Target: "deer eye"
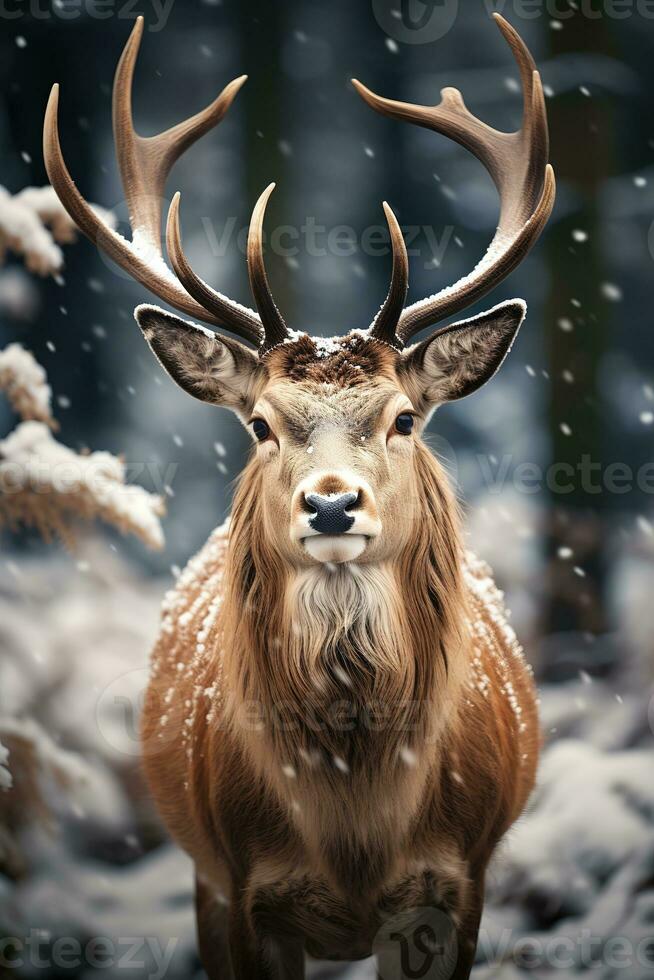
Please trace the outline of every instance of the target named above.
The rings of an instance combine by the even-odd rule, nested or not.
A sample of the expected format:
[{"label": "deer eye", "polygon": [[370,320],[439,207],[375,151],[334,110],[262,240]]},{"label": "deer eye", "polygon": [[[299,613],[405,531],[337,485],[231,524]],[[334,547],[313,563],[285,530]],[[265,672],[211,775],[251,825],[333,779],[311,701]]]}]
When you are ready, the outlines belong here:
[{"label": "deer eye", "polygon": [[270,428],[264,420],[260,418],[255,418],[252,423],[252,428],[255,436],[259,442],[266,441],[270,435]]},{"label": "deer eye", "polygon": [[414,415],[407,413],[402,413],[396,418],[395,427],[397,432],[403,435],[410,435],[412,432],[414,424]]}]

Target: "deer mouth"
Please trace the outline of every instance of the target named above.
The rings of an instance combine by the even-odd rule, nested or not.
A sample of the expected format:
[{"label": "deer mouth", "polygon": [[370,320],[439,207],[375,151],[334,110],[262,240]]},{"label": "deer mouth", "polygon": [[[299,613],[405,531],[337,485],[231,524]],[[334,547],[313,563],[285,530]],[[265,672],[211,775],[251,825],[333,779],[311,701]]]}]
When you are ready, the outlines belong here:
[{"label": "deer mouth", "polygon": [[339,564],[353,562],[360,558],[371,542],[381,534],[382,525],[378,517],[359,511],[347,515],[348,529],[327,521],[323,531],[315,527],[315,518],[304,513],[292,530],[291,537],[301,544],[308,555],[316,562]]},{"label": "deer mouth", "polygon": [[344,563],[354,561],[362,555],[366,548],[370,539],[366,534],[348,532],[335,535],[323,534],[316,534],[307,536],[301,539],[305,550],[313,559],[321,563]]}]

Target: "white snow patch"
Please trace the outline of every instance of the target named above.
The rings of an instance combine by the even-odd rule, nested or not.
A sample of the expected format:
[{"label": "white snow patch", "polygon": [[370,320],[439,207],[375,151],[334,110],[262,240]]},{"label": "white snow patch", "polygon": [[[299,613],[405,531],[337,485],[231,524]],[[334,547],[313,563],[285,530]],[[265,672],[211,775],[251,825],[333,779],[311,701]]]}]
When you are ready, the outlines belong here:
[{"label": "white snow patch", "polygon": [[52,425],[52,391],[47,382],[46,372],[33,356],[18,343],[12,343],[0,352],[0,390],[5,391],[12,405],[24,420],[37,420]]},{"label": "white snow patch", "polygon": [[[72,516],[99,517],[121,529],[135,534],[150,547],[162,548],[164,541],[160,518],[163,513],[163,498],[148,492],[140,486],[126,484],[125,462],[107,452],[94,452],[87,455],[79,455],[55,440],[49,428],[42,422],[27,421],[22,423],[0,443],[0,521],[6,511],[9,523],[26,515],[31,519],[26,522],[39,526],[39,513],[43,514],[45,524],[56,531],[57,525],[48,520],[47,512],[56,507]],[[54,513],[55,520],[61,520],[61,514]]]},{"label": "white snow patch", "polygon": [[0,743],[0,789],[7,790],[11,788],[12,784],[12,776],[7,766],[9,757],[9,750]]},{"label": "white snow patch", "polygon": [[[42,276],[53,275],[59,271],[63,264],[63,255],[59,245],[73,242],[77,235],[76,225],[59,200],[53,188],[49,186],[39,188],[29,187],[12,197],[6,188],[0,186],[0,264],[8,249],[23,257],[29,270]],[[114,229],[115,219],[112,213],[92,204],[93,209],[109,229]]]}]

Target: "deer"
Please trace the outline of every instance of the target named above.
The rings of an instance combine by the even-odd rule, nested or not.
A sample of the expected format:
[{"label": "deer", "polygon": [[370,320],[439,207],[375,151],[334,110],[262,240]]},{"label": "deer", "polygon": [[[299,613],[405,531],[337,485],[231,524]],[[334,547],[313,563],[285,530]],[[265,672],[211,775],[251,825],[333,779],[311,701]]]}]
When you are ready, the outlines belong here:
[{"label": "deer", "polygon": [[157,136],[141,137],[132,125],[132,83],[144,22],[138,19],[117,66],[113,94],[113,126],[117,160],[133,229],[130,242],[107,226],[79,192],[65,165],[58,129],[58,86],[53,86],[44,121],[44,158],[50,182],[79,228],[120,267],[184,317],[145,303],[134,316],[156,358],[175,383],[195,399],[233,411],[252,436],[252,450],[235,492],[229,521],[213,532],[165,597],[142,716],[143,767],[154,801],[168,832],[194,862],[198,950],[209,980],[300,980],[308,958],[351,962],[376,954],[378,976],[469,977],[475,958],[488,860],[527,802],[536,778],[540,740],[535,683],[488,566],[465,548],[458,503],[445,469],[423,439],[434,410],[475,392],[498,372],[527,313],[523,300],[509,300],[469,319],[449,321],[504,280],[530,252],[551,214],[556,193],[542,83],[529,49],[506,19],[493,15],[519,68],[523,95],[522,128],[509,134],[492,128],[470,112],[457,88],[445,88],[437,106],[421,106],[384,98],[353,79],[355,91],[379,114],[447,136],[478,157],[492,177],[500,198],[499,224],[488,250],[469,275],[433,295],[407,306],[409,262],[401,228],[389,204],[383,202],[393,256],[389,292],[371,324],[328,339],[289,329],[272,295],[264,261],[263,219],[274,184],[264,189],[252,212],[246,252],[255,311],[223,295],[195,274],[182,246],[179,191],[170,202],[165,230],[166,262],[161,235],[162,200],[169,171],[182,153],[223,118],[246,78],[237,78],[204,110]]}]

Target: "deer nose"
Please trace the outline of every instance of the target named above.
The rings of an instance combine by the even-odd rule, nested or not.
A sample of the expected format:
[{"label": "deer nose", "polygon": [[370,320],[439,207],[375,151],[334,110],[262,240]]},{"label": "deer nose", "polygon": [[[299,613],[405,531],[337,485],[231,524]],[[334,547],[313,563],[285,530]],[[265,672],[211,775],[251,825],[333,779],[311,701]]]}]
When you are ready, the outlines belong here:
[{"label": "deer nose", "polygon": [[354,524],[356,518],[347,511],[351,509],[355,509],[358,505],[360,495],[354,491],[341,494],[325,496],[315,493],[304,494],[305,503],[316,513],[309,517],[309,526],[319,534],[334,535],[344,534],[350,530]]},{"label": "deer nose", "polygon": [[319,470],[311,473],[296,487],[291,501],[290,516],[290,539],[302,549],[303,557],[308,556],[317,562],[330,564],[356,561],[368,547],[371,541],[381,534],[382,526],[377,509],[373,490],[366,481],[352,471],[342,469],[338,470]]}]

